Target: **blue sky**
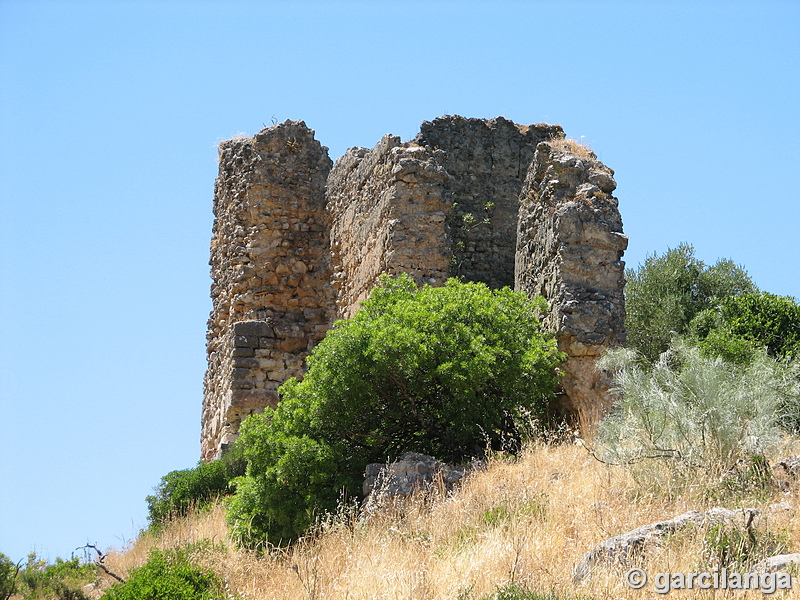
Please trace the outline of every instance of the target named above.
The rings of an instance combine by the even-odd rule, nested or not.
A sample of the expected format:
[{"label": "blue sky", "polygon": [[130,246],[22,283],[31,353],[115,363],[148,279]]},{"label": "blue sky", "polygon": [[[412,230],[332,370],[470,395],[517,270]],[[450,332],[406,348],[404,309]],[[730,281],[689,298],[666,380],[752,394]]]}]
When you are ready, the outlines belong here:
[{"label": "blue sky", "polygon": [[744,266],[763,290],[800,297],[800,256],[796,237],[800,206],[795,189],[800,151],[800,2],[787,2],[237,2],[51,2],[0,0],[0,511],[0,550],[17,561],[33,549],[52,560],[88,542],[120,547],[146,525],[145,497],[167,471],[193,466],[198,460],[206,320],[210,310],[208,260],[217,143],[240,133],[253,134],[274,120],[304,119],[335,159],[352,145],[373,146],[385,132],[413,138],[421,122],[445,114],[562,124],[568,136],[585,140],[616,173],[620,208],[630,243],[625,259],[634,267],[648,255],[688,241],[706,263],[725,256]]}]

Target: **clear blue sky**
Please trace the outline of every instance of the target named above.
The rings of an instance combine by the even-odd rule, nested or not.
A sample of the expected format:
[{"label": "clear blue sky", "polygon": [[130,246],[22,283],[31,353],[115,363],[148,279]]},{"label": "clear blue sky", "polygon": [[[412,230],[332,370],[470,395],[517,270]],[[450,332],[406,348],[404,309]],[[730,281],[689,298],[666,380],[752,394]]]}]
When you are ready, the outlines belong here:
[{"label": "clear blue sky", "polygon": [[686,240],[707,263],[725,256],[744,266],[763,290],[800,297],[798,166],[800,145],[800,2],[785,2],[411,2],[49,2],[0,0],[0,551],[18,560],[34,549],[53,560],[88,542],[119,547],[147,523],[144,497],[167,471],[193,466],[198,460],[206,320],[210,309],[208,256],[218,141],[286,119],[304,119],[335,158],[353,145],[372,146],[385,132],[412,138],[422,121],[446,114],[562,124],[569,137],[584,139],[615,172],[631,267]]}]

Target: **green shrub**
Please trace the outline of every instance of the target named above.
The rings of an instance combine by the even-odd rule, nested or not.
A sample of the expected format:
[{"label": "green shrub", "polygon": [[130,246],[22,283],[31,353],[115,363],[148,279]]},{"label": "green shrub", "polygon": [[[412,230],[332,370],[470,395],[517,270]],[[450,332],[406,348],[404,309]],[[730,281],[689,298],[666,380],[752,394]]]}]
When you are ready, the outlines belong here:
[{"label": "green shrub", "polygon": [[765,348],[770,355],[777,358],[797,356],[800,351],[800,305],[792,298],[762,292],[744,294],[723,299],[713,308],[705,310],[694,318],[689,329],[706,354],[721,356],[727,360],[740,363],[748,362],[759,348]]},{"label": "green shrub", "polygon": [[16,587],[16,579],[18,568],[16,564],[8,557],[4,554],[0,552],[0,600],[8,600],[9,597],[15,593]]},{"label": "green shrub", "polygon": [[672,336],[685,334],[690,321],[703,310],[712,307],[714,300],[757,291],[748,274],[730,260],[722,259],[709,267],[695,257],[693,247],[684,243],[677,248],[670,249],[663,255],[651,255],[636,270],[626,269],[627,284],[625,289],[627,342],[629,347],[634,349],[652,363],[667,349]]},{"label": "green shrub", "polygon": [[531,302],[522,294],[506,289],[491,291],[483,284],[448,281],[444,287],[424,287],[418,290],[408,275],[393,279],[385,277],[353,319],[338,323],[308,360],[310,370],[302,382],[292,379],[279,390],[285,400],[296,400],[307,408],[309,423],[319,438],[370,449],[374,458],[396,456],[414,447],[435,455],[443,461],[456,461],[483,453],[487,440],[498,450],[515,441],[518,421],[525,416],[543,417],[557,386],[556,366],[564,359],[552,338],[543,334],[537,315],[546,309],[545,301]]},{"label": "green shrub", "polygon": [[[266,542],[279,547],[298,538],[322,513],[335,511],[340,495],[344,492],[356,495],[359,483],[356,474],[363,471],[364,463],[357,470],[345,471],[346,459],[336,455],[329,445],[304,436],[286,435],[268,421],[259,420],[243,431],[241,439],[253,443],[254,465],[248,469],[250,476],[239,479],[237,492],[228,504],[228,519],[233,537],[242,545],[253,548],[262,547]],[[267,434],[261,439],[259,434]]]},{"label": "green shrub", "polygon": [[201,507],[219,497],[231,494],[235,491],[232,481],[245,473],[246,463],[237,445],[233,444],[219,460],[207,463],[200,462],[196,468],[172,471],[162,478],[153,495],[147,496],[148,516],[151,526],[157,526],[174,517],[185,515],[188,509]]},{"label": "green shrub", "polygon": [[297,538],[321,511],[333,510],[341,496],[358,497],[365,465],[401,455],[405,451],[423,452],[451,462],[482,454],[487,444],[512,450],[519,445],[521,420],[542,417],[557,385],[556,366],[564,359],[552,339],[542,333],[537,314],[547,306],[507,289],[492,291],[482,284],[466,284],[450,279],[444,287],[419,289],[407,275],[395,279],[384,277],[352,319],[338,322],[308,359],[309,370],[302,381],[291,379],[280,388],[282,399],[278,406],[244,421],[239,442],[248,461],[248,476],[238,481],[238,490],[230,505],[229,520],[235,534],[248,546],[265,541],[278,546]]},{"label": "green shrub", "polygon": [[718,357],[704,357],[697,347],[677,341],[653,366],[643,366],[634,352],[628,349],[619,349],[606,354],[600,365],[615,371],[618,390],[621,394],[610,415],[600,423],[598,439],[606,461],[628,465],[639,482],[654,489],[679,489],[700,475],[717,482],[721,474],[734,468],[737,463],[754,464],[754,459],[777,445],[784,438],[780,427],[782,406],[800,401],[800,387],[784,366],[761,351],[746,365],[729,364]]},{"label": "green shrub", "polygon": [[57,558],[54,564],[49,564],[44,560],[37,557],[35,553],[31,553],[24,568],[19,573],[19,591],[26,600],[88,600],[81,587],[95,581],[97,574],[97,566],[91,563],[81,563],[77,557],[67,560]]},{"label": "green shrub", "polygon": [[131,570],[128,581],[114,585],[104,596],[105,600],[224,600],[226,596],[223,582],[217,575],[192,563],[190,549],[164,550],[152,549],[146,563],[141,567]]}]

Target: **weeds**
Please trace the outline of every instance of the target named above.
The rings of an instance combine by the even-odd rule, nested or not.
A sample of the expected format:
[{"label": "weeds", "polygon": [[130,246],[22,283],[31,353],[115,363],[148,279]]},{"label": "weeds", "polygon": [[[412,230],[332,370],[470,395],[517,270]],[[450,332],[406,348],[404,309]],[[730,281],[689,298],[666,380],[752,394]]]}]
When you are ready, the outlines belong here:
[{"label": "weeds", "polygon": [[756,529],[749,524],[743,528],[727,523],[713,525],[706,533],[703,539],[705,564],[718,569],[724,568],[741,572],[751,569],[755,563],[767,557],[785,553],[788,548],[788,540],[785,534],[767,530],[761,531]]},{"label": "weeds", "polygon": [[591,149],[580,141],[574,139],[560,138],[555,138],[548,141],[548,143],[553,149],[564,152],[567,152],[579,158],[588,159],[597,159],[597,157]]}]

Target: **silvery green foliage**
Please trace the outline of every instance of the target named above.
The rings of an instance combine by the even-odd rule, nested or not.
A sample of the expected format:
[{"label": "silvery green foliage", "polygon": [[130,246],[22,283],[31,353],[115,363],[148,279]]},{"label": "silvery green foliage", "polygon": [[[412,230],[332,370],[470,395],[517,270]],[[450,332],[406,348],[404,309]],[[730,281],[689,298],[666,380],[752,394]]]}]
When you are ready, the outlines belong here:
[{"label": "silvery green foliage", "polygon": [[619,349],[608,352],[601,361],[600,367],[614,372],[618,399],[612,412],[599,426],[598,437],[603,461],[628,465],[639,483],[682,484],[692,475],[719,475],[734,467],[738,461],[764,455],[787,439],[781,427],[786,408],[800,405],[800,388],[796,374],[797,365],[777,362],[761,352],[750,365],[737,366],[716,358],[703,357],[698,348],[676,339],[652,366],[648,364],[632,349]]}]

